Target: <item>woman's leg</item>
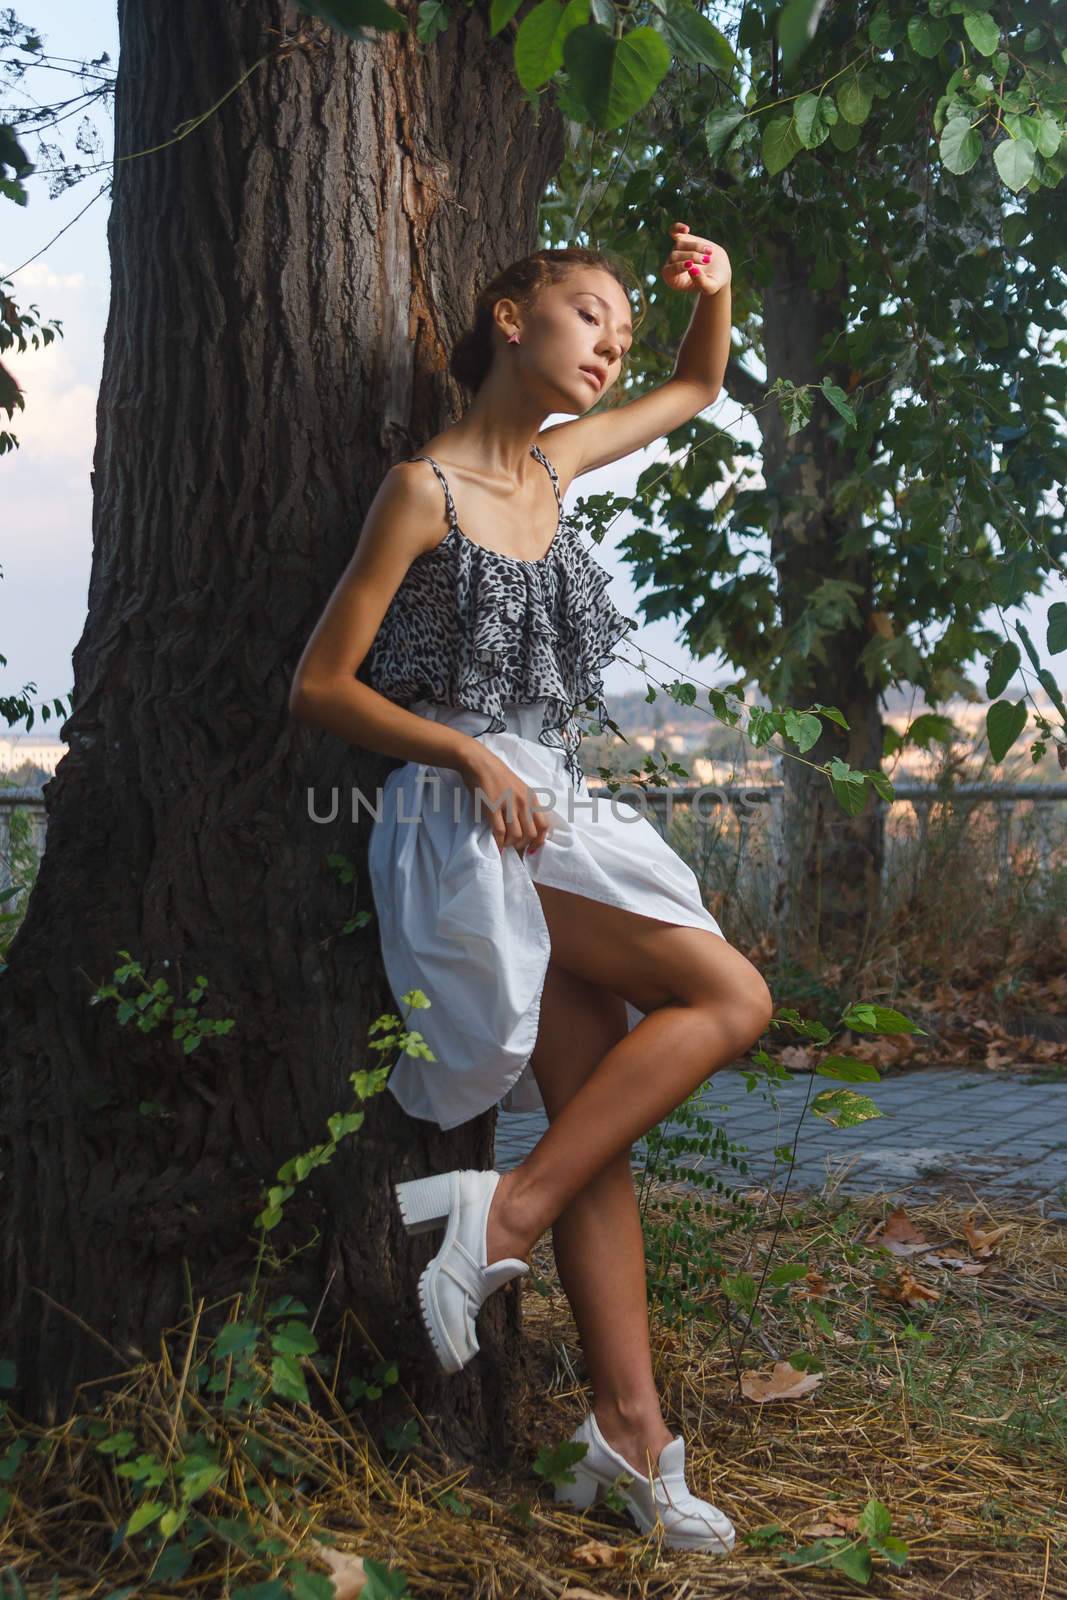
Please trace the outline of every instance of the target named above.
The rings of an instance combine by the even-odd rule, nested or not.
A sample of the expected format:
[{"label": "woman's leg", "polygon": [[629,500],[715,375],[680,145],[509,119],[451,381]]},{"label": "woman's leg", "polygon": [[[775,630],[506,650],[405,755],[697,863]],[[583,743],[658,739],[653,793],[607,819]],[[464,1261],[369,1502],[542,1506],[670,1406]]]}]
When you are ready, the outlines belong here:
[{"label": "woman's leg", "polygon": [[[571,1306],[585,1356],[597,1423],[608,1442],[643,1473],[648,1451],[654,1473],[660,1450],[673,1436],[665,1424],[655,1383],[650,1350],[644,1242],[628,1148],[612,1158],[570,1202],[552,1223],[553,1248],[560,1280]],[[541,1002],[541,1020],[531,1064],[551,1123],[611,1048],[627,1033],[624,1001],[550,963]]]},{"label": "woman's leg", "polygon": [[507,1256],[526,1258],[534,1243],[599,1171],[657,1124],[714,1072],[736,1060],[761,1036],[773,1013],[773,1000],[759,971],[724,939],[708,930],[680,927],[547,886],[537,885],[549,928],[553,961],[575,977],[627,999],[647,1015],[608,1050],[590,1075],[586,1077],[524,1161],[500,1179],[489,1213],[487,1235],[488,1261]]}]

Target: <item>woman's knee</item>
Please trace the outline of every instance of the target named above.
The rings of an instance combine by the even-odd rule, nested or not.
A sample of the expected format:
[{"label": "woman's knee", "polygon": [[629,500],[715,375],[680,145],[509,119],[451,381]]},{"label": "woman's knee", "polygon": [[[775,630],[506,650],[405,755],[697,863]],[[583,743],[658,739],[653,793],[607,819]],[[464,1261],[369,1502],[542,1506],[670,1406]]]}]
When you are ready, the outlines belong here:
[{"label": "woman's knee", "polygon": [[773,997],[763,976],[751,962],[732,946],[727,945],[724,950],[703,952],[708,957],[696,973],[688,994],[689,1002],[706,1010],[713,1019],[717,1033],[725,1027],[738,1052],[749,1048],[768,1028],[775,1009]]},{"label": "woman's knee", "polygon": [[748,1049],[763,1035],[769,1026],[775,1010],[773,998],[766,983],[755,968],[752,976],[741,985],[737,994],[731,997],[727,1007],[736,1038],[740,1041],[738,1049]]},{"label": "woman's knee", "polygon": [[757,968],[750,964],[750,970],[740,988],[738,999],[739,1009],[746,1025],[752,1028],[754,1040],[759,1038],[768,1028],[775,1011],[775,1003],[769,987]]}]

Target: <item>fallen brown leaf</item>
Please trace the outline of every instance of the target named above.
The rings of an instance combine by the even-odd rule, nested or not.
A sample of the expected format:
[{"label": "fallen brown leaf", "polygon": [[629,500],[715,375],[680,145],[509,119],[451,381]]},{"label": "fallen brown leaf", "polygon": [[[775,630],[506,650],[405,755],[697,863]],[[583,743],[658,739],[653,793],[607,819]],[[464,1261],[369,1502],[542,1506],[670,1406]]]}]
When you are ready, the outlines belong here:
[{"label": "fallen brown leaf", "polygon": [[965,1217],[962,1225],[967,1241],[975,1255],[979,1257],[987,1257],[992,1254],[993,1247],[1010,1231],[1010,1225],[1005,1225],[984,1231],[978,1227],[975,1221],[975,1211],[970,1211]]},{"label": "fallen brown leaf", "polygon": [[824,1298],[829,1292],[831,1287],[829,1281],[817,1271],[812,1270],[808,1272],[804,1281],[793,1286],[799,1297]]},{"label": "fallen brown leaf", "polygon": [[924,1301],[939,1301],[940,1293],[919,1283],[905,1265],[897,1268],[895,1277],[881,1281],[878,1286],[878,1292],[882,1297],[892,1301],[910,1305],[918,1304]]},{"label": "fallen brown leaf", "polygon": [[857,1516],[832,1511],[827,1514],[825,1521],[816,1523],[801,1530],[801,1537],[819,1538],[840,1536],[857,1532],[859,1521]]},{"label": "fallen brown leaf", "polygon": [[742,1374],[741,1389],[745,1397],[758,1403],[799,1398],[811,1392],[822,1380],[822,1374],[800,1372],[787,1361],[780,1361],[775,1363],[771,1374],[760,1374],[752,1371]]},{"label": "fallen brown leaf", "polygon": [[[613,1545],[597,1539],[590,1539],[575,1548],[571,1554],[572,1562],[577,1565],[589,1567],[607,1567],[624,1566],[628,1564],[629,1558],[625,1547]],[[583,1595],[590,1591],[567,1590],[567,1596],[576,1596],[580,1591]]]},{"label": "fallen brown leaf", "polygon": [[911,1223],[904,1206],[899,1206],[892,1211],[880,1228],[876,1227],[868,1237],[868,1242],[881,1245],[892,1254],[898,1256],[907,1256],[932,1249],[931,1242]]},{"label": "fallen brown leaf", "polygon": [[921,1257],[921,1264],[951,1268],[961,1275],[976,1275],[986,1271],[989,1264],[970,1261],[958,1257],[941,1255],[931,1253]]}]

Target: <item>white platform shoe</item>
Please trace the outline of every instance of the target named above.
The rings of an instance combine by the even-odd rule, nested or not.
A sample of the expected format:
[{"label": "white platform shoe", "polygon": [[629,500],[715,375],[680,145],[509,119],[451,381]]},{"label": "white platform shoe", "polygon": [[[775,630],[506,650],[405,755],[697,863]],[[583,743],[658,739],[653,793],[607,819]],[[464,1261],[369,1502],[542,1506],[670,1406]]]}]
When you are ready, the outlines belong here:
[{"label": "white platform shoe", "polygon": [[486,1232],[489,1208],[501,1175],[495,1170],[458,1169],[394,1185],[404,1227],[414,1235],[445,1226],[443,1244],[419,1276],[419,1299],[423,1320],[442,1369],[449,1373],[459,1372],[480,1349],[475,1326],[478,1311],[490,1294],[507,1282],[530,1273],[529,1263],[517,1258],[503,1258],[487,1266]]},{"label": "white platform shoe", "polygon": [[591,1410],[572,1434],[572,1441],[587,1444],[587,1454],[569,1468],[576,1482],[556,1485],[555,1499],[585,1510],[623,1473],[632,1481],[619,1483],[616,1488],[641,1533],[649,1533],[659,1519],[664,1529],[664,1544],[672,1548],[729,1553],[737,1537],[731,1521],[714,1506],[695,1497],[685,1483],[685,1441],[678,1435],[660,1451],[657,1476],[642,1475],[605,1441]]}]

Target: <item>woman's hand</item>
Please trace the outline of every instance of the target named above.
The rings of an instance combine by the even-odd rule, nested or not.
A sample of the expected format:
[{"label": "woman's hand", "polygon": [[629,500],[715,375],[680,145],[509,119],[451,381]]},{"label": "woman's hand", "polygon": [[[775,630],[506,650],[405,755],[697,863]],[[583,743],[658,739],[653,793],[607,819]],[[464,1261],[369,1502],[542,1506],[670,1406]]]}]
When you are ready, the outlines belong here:
[{"label": "woman's hand", "polygon": [[669,287],[684,291],[694,288],[710,296],[716,294],[732,280],[732,269],[728,255],[723,248],[702,237],[691,234],[686,223],[677,221],[671,228],[673,247],[662,270],[662,277]]},{"label": "woman's hand", "polygon": [[548,808],[535,809],[536,795],[492,750],[475,740],[475,747],[457,770],[464,784],[475,798],[476,816],[488,821],[501,853],[507,845],[513,845],[520,855],[532,853],[539,848],[550,828]]}]

